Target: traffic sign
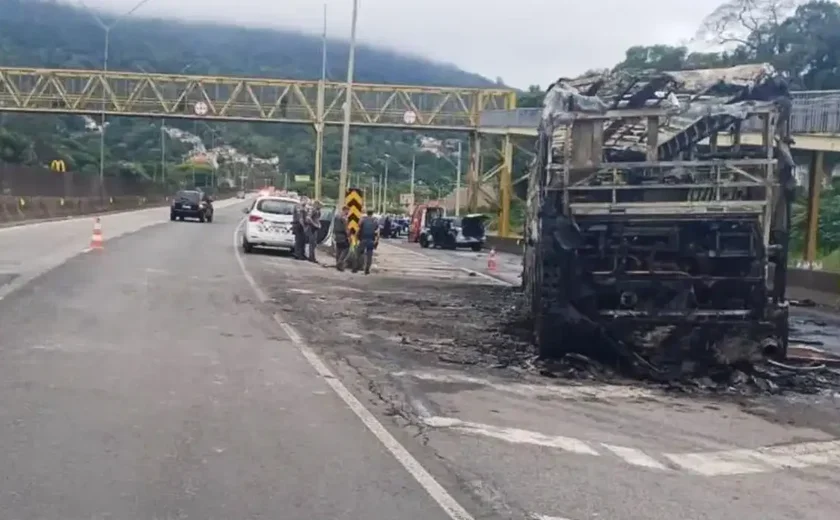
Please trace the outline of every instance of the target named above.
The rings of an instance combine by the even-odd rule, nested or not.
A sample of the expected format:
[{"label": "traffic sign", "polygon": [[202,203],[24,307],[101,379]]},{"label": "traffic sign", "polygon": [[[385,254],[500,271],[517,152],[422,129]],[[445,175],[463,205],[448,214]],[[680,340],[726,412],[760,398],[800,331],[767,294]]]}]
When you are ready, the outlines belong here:
[{"label": "traffic sign", "polygon": [[347,228],[351,236],[358,238],[358,233],[364,205],[364,199],[363,190],[356,188],[347,188],[345,199],[345,204],[349,209]]},{"label": "traffic sign", "polygon": [[414,124],[417,120],[417,115],[414,111],[410,110],[407,110],[403,115],[403,121],[407,124]]},{"label": "traffic sign", "polygon": [[404,193],[400,194],[400,204],[405,205],[409,205],[413,204],[413,194],[411,193]]},{"label": "traffic sign", "polygon": [[209,110],[208,104],[202,101],[199,101],[194,104],[194,112],[196,115],[203,116],[207,114]]}]

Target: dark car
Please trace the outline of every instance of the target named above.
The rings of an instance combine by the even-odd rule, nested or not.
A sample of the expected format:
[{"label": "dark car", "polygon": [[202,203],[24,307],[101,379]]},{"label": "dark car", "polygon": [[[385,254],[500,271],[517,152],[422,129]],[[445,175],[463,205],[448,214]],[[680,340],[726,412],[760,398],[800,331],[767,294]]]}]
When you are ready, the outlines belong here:
[{"label": "dark car", "polygon": [[213,222],[214,210],[211,197],[205,193],[197,190],[180,190],[173,198],[170,210],[170,220],[174,220],[178,219],[182,221],[186,218],[197,219],[201,222]]},{"label": "dark car", "polygon": [[433,219],[427,228],[422,231],[419,238],[419,242],[422,248],[437,247],[449,249],[455,249],[459,247],[469,247],[475,251],[481,251],[485,241],[485,227],[486,215],[472,214],[462,217],[442,217]]}]

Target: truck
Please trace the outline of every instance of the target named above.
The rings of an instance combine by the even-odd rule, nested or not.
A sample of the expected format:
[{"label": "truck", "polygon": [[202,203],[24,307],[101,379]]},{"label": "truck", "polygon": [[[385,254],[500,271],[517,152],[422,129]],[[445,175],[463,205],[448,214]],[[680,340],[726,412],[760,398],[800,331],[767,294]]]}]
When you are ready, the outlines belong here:
[{"label": "truck", "polygon": [[795,187],[789,125],[791,98],[785,80],[767,63],[720,69],[638,73],[618,72],[557,81],[546,90],[527,188],[522,290],[540,355],[554,357],[573,352],[597,358],[625,361],[636,367],[655,367],[653,361],[677,360],[689,351],[713,352],[733,363],[771,356],[785,357],[788,340],[788,306],[785,297],[791,205]]}]

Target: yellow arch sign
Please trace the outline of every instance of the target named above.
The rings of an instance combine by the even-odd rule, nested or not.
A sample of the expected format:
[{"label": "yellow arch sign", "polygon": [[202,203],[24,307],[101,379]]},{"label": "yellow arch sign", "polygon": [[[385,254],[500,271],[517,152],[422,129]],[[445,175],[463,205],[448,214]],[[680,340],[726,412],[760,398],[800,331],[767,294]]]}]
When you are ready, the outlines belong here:
[{"label": "yellow arch sign", "polygon": [[52,171],[61,172],[66,172],[66,163],[62,160],[53,160],[50,164],[50,168]]}]

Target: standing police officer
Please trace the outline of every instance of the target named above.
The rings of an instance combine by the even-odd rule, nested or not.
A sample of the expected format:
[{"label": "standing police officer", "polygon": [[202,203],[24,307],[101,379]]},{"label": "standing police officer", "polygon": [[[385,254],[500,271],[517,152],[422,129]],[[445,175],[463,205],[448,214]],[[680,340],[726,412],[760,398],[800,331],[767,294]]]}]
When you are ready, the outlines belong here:
[{"label": "standing police officer", "polygon": [[[359,227],[359,247],[363,247],[364,261],[364,274],[369,275],[376,241],[379,224],[374,216],[373,210],[368,210],[367,215],[362,218]],[[354,271],[357,272],[358,265],[356,263]]]},{"label": "standing police officer", "polygon": [[305,200],[303,199],[295,208],[293,215],[293,223],[292,227],[294,238],[294,258],[297,260],[305,260],[305,248],[306,238],[304,226],[307,214]]},{"label": "standing police officer", "polygon": [[321,227],[321,201],[315,200],[312,205],[311,209],[307,213],[305,221],[306,240],[309,248],[309,253],[308,260],[313,263],[317,263],[315,251],[317,247],[319,231]]}]

